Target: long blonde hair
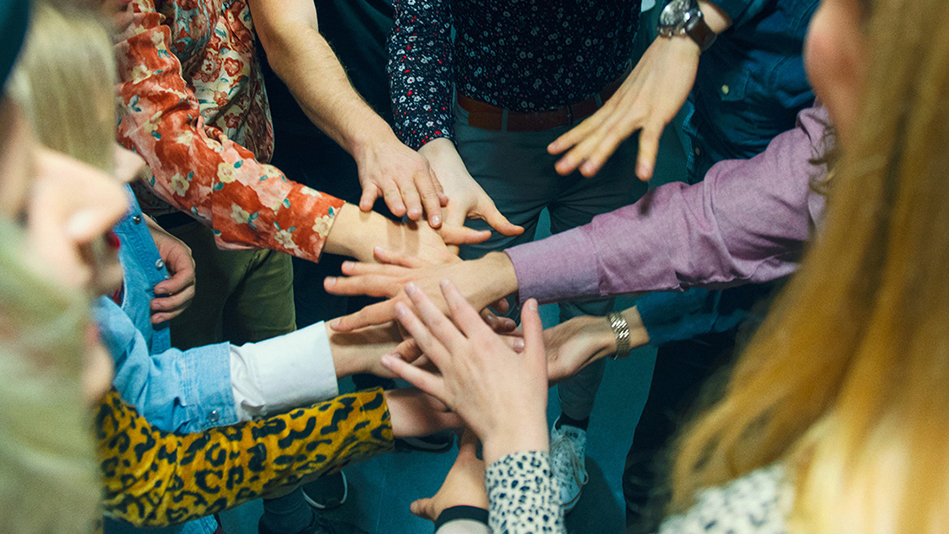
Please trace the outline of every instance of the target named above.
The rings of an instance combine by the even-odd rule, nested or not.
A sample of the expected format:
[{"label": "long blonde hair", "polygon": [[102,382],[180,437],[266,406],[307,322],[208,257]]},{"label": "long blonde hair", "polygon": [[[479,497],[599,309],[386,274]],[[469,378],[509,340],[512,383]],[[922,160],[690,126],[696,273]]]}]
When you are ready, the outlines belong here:
[{"label": "long blonde hair", "polygon": [[[89,533],[100,514],[101,490],[92,429],[92,413],[80,387],[86,335],[90,321],[89,298],[38,276],[24,261],[18,232],[12,222],[0,220],[0,532],[6,534]],[[114,118],[112,99],[114,67],[109,36],[94,11],[69,8],[63,1],[55,8],[38,1],[24,49],[7,87],[7,94],[30,119],[40,140],[46,145],[108,171],[113,166]]]},{"label": "long blonde hair", "polygon": [[722,400],[696,420],[679,443],[673,473],[673,511],[687,507],[698,488],[719,484],[777,460],[785,462],[797,493],[790,527],[801,532],[949,532],[949,29],[949,3],[944,0],[872,0],[867,25],[869,68],[861,107],[860,130],[839,165],[824,232],[735,367]]}]

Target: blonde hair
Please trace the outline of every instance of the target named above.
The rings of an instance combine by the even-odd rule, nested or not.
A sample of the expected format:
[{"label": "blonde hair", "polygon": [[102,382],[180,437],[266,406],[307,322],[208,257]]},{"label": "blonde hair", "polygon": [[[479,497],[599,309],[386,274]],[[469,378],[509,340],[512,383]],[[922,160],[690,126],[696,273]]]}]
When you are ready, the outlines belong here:
[{"label": "blonde hair", "polygon": [[[81,388],[86,329],[90,323],[88,298],[37,276],[23,263],[19,237],[10,221],[0,221],[0,532],[6,534],[89,533],[100,516],[101,491],[92,426],[92,414]],[[106,170],[112,169],[115,119],[112,82],[115,71],[110,39],[96,12],[72,7],[55,7],[40,2],[34,4],[33,22],[16,68],[6,90],[32,122],[40,140],[49,147]]]},{"label": "blonde hair", "polygon": [[826,229],[733,370],[722,400],[695,421],[679,443],[673,474],[673,511],[689,506],[698,488],[719,484],[777,461],[785,462],[797,493],[790,528],[803,532],[865,533],[870,532],[931,533],[949,531],[949,118],[949,30],[949,4],[943,0],[873,0],[867,23],[868,72],[861,109],[861,130],[843,154],[830,198]]}]

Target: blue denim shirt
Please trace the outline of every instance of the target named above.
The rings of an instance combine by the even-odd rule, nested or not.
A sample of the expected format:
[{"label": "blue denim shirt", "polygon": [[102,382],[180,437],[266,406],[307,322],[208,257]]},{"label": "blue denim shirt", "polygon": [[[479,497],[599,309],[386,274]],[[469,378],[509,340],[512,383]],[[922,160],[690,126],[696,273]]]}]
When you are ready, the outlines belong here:
[{"label": "blue denim shirt", "polygon": [[690,96],[693,107],[685,122],[684,128],[692,142],[688,165],[691,183],[701,180],[713,164],[724,159],[746,159],[763,152],[772,138],[794,126],[797,113],[811,105],[815,97],[805,74],[802,51],[807,27],[819,0],[712,0],[732,19],[732,24],[701,57],[696,77],[696,83]]},{"label": "blue denim shirt", "polygon": [[[168,324],[151,325],[149,304],[154,295],[153,286],[167,278],[168,274],[131,190],[127,188],[132,207],[114,229],[121,243],[119,254],[124,273],[123,301],[121,307],[106,296],[94,302],[93,308],[103,341],[113,356],[115,367],[114,385],[124,400],[134,406],[152,424],[161,430],[185,433],[202,431],[209,428],[238,422],[231,385],[229,344],[223,343],[182,351],[171,348]],[[170,532],[192,534],[212,534],[218,526],[213,517],[206,517],[186,524],[147,532]],[[138,531],[126,523],[108,520],[104,528],[107,533],[131,532]]]},{"label": "blue denim shirt", "polygon": [[[818,0],[711,0],[730,16],[732,24],[701,57],[694,87],[690,96],[692,107],[683,126],[693,145],[687,153],[687,168],[691,184],[700,181],[714,164],[725,159],[748,159],[764,151],[771,140],[779,134],[794,127],[797,113],[813,104],[815,97],[806,77],[803,62],[803,43],[808,24],[818,4]],[[648,293],[637,300],[637,307],[652,344],[689,339],[701,334],[724,331],[736,327],[746,318],[754,301],[751,295],[762,297],[768,295],[771,285],[755,289],[732,288],[717,292],[699,288],[680,293]]]}]

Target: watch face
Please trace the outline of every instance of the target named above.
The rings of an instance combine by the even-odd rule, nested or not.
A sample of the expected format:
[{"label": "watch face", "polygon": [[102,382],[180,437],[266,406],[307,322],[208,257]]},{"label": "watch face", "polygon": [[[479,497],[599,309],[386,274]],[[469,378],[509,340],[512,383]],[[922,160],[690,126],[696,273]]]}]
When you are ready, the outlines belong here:
[{"label": "watch face", "polygon": [[686,19],[685,14],[691,6],[692,0],[671,0],[660,13],[659,25],[663,27],[672,28],[678,27],[684,23]]}]

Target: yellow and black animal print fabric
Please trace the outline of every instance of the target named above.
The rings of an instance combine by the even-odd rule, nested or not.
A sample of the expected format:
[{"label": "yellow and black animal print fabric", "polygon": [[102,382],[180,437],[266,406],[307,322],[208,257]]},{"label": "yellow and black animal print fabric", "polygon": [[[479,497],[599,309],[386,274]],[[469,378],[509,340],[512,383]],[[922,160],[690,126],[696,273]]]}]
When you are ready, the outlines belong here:
[{"label": "yellow and black animal print fabric", "polygon": [[202,433],[179,435],[155,429],[113,390],[104,399],[98,410],[95,423],[99,447],[99,459],[105,487],[105,515],[124,520],[137,526],[154,527],[180,523],[223,510],[256,498],[277,487],[298,482],[303,478],[339,469],[350,463],[390,450],[393,445],[392,429],[386,402],[381,389],[336,397],[332,400],[262,420],[211,429]]}]

